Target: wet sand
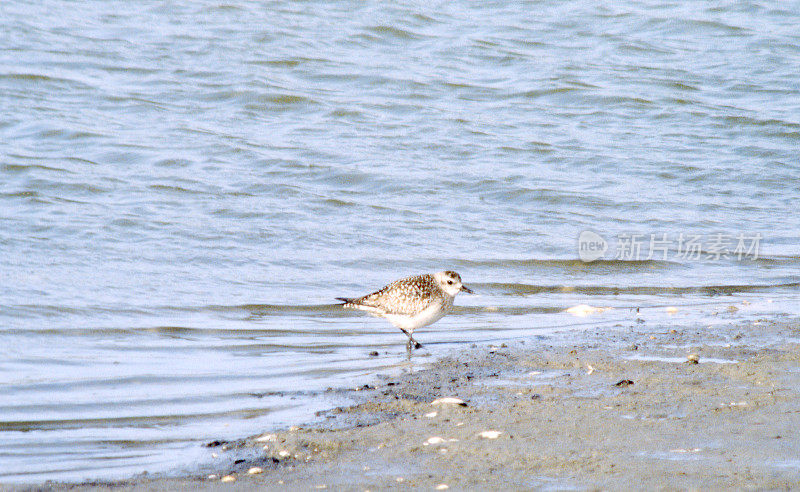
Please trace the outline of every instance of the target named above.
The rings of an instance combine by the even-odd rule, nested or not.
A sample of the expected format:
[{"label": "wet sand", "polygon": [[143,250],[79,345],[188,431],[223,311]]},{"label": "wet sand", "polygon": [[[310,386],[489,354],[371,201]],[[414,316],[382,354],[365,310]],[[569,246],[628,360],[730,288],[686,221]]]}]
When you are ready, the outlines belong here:
[{"label": "wet sand", "polygon": [[[474,346],[437,362],[432,367],[381,380],[352,393],[353,405],[324,413],[322,424],[266,434],[233,443],[211,443],[219,464],[185,479],[140,477],[122,482],[52,486],[56,489],[81,490],[324,490],[379,490],[388,488],[457,489],[702,489],[795,489],[800,487],[800,323],[761,321],[687,329],[656,329],[637,324],[610,332],[592,331],[517,342],[504,346]],[[459,398],[467,405],[431,403],[442,397]],[[263,469],[259,474],[247,474],[254,466]],[[221,482],[224,476],[235,477],[234,482]]]}]

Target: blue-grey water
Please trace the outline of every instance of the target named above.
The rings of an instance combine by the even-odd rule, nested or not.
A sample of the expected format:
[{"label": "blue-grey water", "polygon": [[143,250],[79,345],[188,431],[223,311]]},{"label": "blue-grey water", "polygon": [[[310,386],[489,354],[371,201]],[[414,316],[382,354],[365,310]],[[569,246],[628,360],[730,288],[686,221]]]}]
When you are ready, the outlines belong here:
[{"label": "blue-grey water", "polygon": [[[181,473],[208,459],[207,440],[239,437],[311,420],[315,411],[336,403],[327,388],[346,388],[407,365],[403,334],[383,321],[340,310],[332,298],[366,293],[404,275],[453,268],[478,295],[457,297],[455,313],[416,335],[427,347],[412,356],[421,363],[477,343],[530,339],[573,330],[624,330],[638,317],[649,323],[707,327],[734,317],[718,314],[735,304],[737,320],[800,314],[800,163],[800,4],[793,2],[576,2],[137,1],[0,1],[0,484],[123,478],[143,471]],[[610,246],[602,262],[581,263],[577,236],[588,229],[600,235]],[[580,319],[563,311],[579,304],[616,308]]]}]

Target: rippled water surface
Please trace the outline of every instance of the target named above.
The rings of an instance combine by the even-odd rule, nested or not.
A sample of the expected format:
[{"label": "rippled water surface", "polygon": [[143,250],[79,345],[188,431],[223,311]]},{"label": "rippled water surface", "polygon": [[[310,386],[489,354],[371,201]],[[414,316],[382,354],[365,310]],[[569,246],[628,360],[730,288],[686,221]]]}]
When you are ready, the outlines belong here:
[{"label": "rippled water surface", "polygon": [[[178,473],[210,458],[202,443],[311,420],[315,411],[335,404],[335,391],[379,374],[407,369],[403,335],[385,322],[338,309],[333,297],[362,294],[407,274],[455,268],[478,295],[458,297],[454,314],[417,333],[426,348],[413,355],[413,364],[477,343],[544,338],[558,332],[665,324],[712,325],[732,319],[799,314],[800,222],[798,211],[800,124],[800,7],[790,2],[257,2],[7,1],[0,7],[0,483],[121,478],[144,471]],[[589,229],[610,245],[603,261],[579,261],[578,235]],[[563,311],[578,304],[616,308],[580,319]],[[677,239],[698,235],[702,250],[688,250]],[[650,238],[665,235],[667,245],[650,256]],[[641,251],[625,248],[631,234],[641,234]],[[738,243],[758,248],[734,253]]]}]

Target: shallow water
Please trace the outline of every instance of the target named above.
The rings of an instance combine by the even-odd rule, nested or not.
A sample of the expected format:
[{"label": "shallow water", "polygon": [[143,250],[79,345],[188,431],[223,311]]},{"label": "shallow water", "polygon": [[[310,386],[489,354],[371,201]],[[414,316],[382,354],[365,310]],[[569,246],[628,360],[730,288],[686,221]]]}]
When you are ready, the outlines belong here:
[{"label": "shallow water", "polygon": [[[242,436],[311,419],[315,411],[335,403],[334,389],[407,367],[403,335],[384,322],[337,309],[333,297],[362,294],[407,274],[454,268],[479,295],[458,297],[454,314],[418,333],[426,349],[413,355],[415,364],[477,342],[532,340],[560,331],[670,325],[712,326],[734,319],[797,315],[800,280],[800,221],[798,213],[800,114],[798,6],[746,2],[604,5],[588,2],[501,3],[211,2],[47,2],[0,3],[0,225],[0,483],[119,478],[142,472],[182,472],[208,457],[207,440]],[[589,229],[609,243],[604,261],[580,262],[578,235]],[[578,304],[616,308],[581,319],[562,312]],[[677,247],[679,236],[697,236],[701,251]],[[641,234],[641,250],[626,249],[627,234]],[[716,259],[714,237],[720,240],[727,257]],[[649,239],[668,239],[650,255]]]}]

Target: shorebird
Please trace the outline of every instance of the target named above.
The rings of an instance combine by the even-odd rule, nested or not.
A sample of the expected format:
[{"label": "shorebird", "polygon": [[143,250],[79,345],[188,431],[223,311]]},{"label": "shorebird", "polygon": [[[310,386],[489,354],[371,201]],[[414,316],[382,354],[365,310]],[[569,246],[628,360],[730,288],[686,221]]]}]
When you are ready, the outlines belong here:
[{"label": "shorebird", "polygon": [[472,290],[463,285],[459,274],[453,271],[444,271],[439,273],[417,275],[401,279],[391,283],[376,292],[357,298],[336,298],[343,301],[342,307],[362,310],[386,319],[408,336],[408,348],[419,348],[423,346],[412,337],[415,329],[429,325],[437,321],[451,310],[455,295],[462,291],[473,294]]}]

